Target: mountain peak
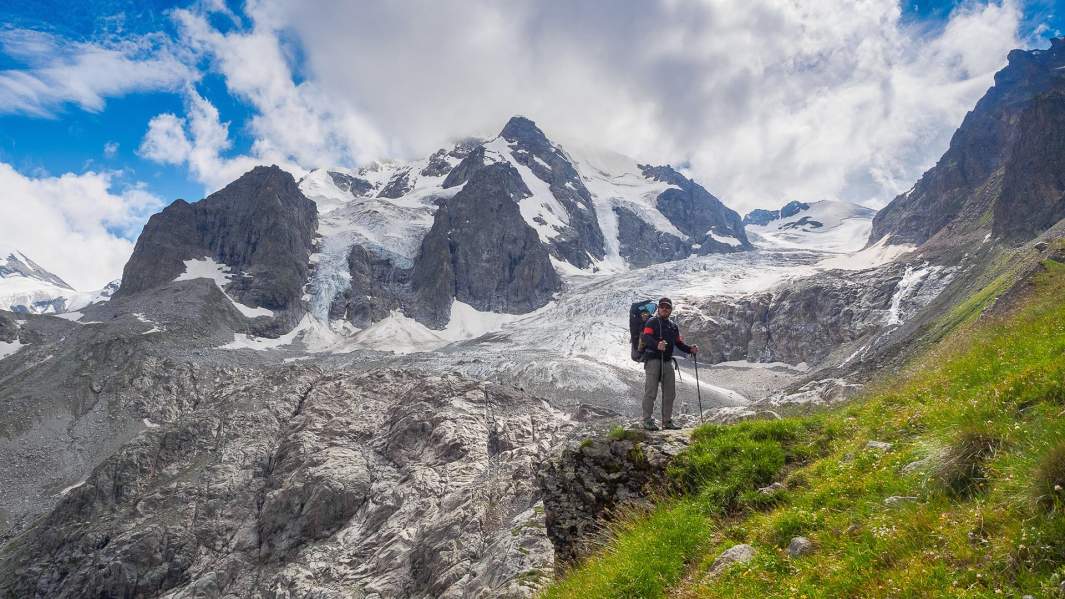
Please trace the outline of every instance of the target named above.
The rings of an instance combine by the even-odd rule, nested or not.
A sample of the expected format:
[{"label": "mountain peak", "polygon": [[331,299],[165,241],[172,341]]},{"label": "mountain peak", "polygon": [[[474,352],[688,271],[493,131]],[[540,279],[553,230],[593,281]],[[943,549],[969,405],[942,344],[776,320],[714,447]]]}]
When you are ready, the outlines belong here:
[{"label": "mountain peak", "polygon": [[40,281],[73,291],[72,287],[62,279],[40,266],[20,251],[14,249],[4,259],[0,260],[0,278],[6,278],[19,276]]},{"label": "mountain peak", "polygon": [[517,115],[510,118],[499,135],[510,143],[517,143],[534,148],[546,146],[550,146],[550,142],[544,133],[536,126],[535,122],[523,116]]}]

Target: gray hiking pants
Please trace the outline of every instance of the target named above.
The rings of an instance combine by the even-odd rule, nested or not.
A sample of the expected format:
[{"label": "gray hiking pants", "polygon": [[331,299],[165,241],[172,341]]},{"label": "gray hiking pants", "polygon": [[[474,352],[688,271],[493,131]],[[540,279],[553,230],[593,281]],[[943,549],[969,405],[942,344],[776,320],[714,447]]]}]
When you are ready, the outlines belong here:
[{"label": "gray hiking pants", "polygon": [[662,359],[650,359],[645,362],[645,387],[642,405],[644,421],[652,419],[654,405],[658,391],[659,382],[661,378],[662,396],[662,423],[668,422],[672,416],[673,405],[676,393],[675,384],[675,373],[672,361],[666,362],[664,369]]}]

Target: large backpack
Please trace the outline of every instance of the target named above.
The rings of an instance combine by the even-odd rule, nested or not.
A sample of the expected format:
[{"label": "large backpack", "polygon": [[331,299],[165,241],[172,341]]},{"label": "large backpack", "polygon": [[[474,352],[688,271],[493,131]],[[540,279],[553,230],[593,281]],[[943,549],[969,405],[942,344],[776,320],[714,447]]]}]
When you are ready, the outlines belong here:
[{"label": "large backpack", "polygon": [[635,361],[642,362],[644,358],[644,349],[643,342],[641,338],[644,326],[644,322],[640,317],[640,312],[645,311],[653,315],[656,309],[656,305],[654,301],[649,299],[633,303],[630,308],[629,319],[631,358]]}]

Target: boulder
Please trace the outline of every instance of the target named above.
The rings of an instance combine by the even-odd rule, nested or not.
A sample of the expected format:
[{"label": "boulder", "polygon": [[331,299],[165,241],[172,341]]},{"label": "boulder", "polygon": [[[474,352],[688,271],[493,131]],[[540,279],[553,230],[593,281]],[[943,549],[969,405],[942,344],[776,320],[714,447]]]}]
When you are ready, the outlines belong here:
[{"label": "boulder", "polygon": [[732,547],[721,554],[712,564],[709,573],[712,576],[719,574],[734,564],[744,564],[750,562],[753,558],[755,554],[754,548],[748,544],[740,544]]}]

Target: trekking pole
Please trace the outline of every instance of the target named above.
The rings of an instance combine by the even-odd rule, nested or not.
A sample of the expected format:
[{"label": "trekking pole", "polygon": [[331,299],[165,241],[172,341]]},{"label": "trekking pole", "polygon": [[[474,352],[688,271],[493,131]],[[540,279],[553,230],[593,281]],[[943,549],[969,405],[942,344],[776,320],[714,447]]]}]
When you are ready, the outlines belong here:
[{"label": "trekking pole", "polygon": [[694,368],[696,381],[698,402],[700,413],[700,422],[705,424],[702,404],[701,399],[701,389],[699,381],[698,368],[698,364],[697,353],[693,354],[692,355],[694,363]]}]

